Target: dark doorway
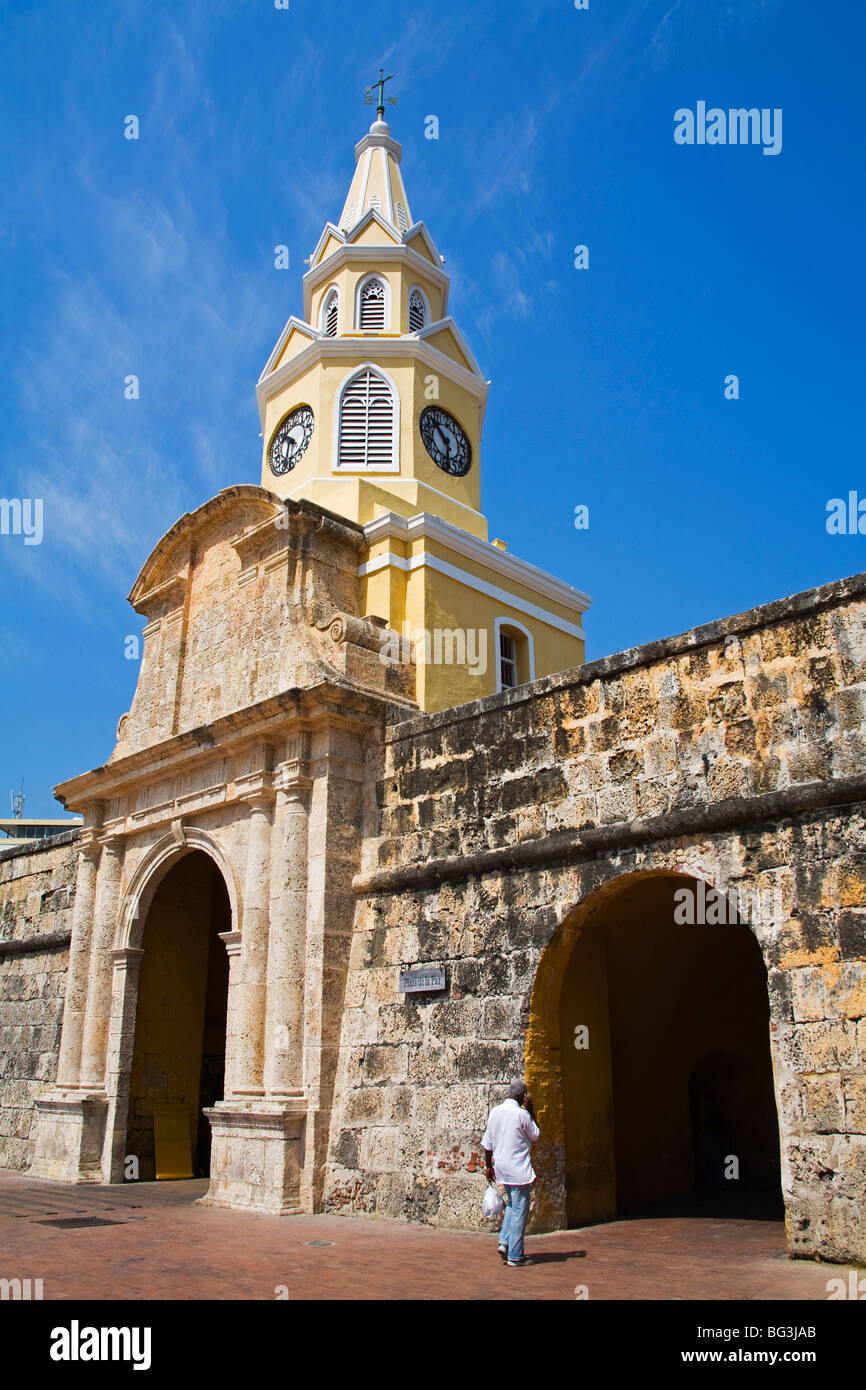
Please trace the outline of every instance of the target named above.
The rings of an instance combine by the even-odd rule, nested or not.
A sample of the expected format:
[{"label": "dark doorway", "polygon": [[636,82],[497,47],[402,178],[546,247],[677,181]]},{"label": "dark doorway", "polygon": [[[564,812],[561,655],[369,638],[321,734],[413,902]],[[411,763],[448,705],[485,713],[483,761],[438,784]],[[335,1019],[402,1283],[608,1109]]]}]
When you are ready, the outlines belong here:
[{"label": "dark doorway", "polygon": [[577,937],[563,979],[560,1007],[563,1114],[566,1160],[567,1217],[570,1224],[648,1214],[706,1214],[777,1219],[782,1215],[778,1129],[771,1067],[767,978],[760,947],[748,926],[737,922],[720,925],[677,925],[674,892],[696,882],[679,875],[637,877],[612,894]]},{"label": "dark doorway", "polygon": [[154,896],[146,920],[142,943],[144,951],[139,982],[126,1154],[138,1159],[138,1178],[149,1181],[155,1177],[154,1106],[169,1104],[178,1114],[187,1116],[193,1174],[209,1176],[210,1129],[201,1111],[223,1097],[228,983],[228,955],[218,935],[231,930],[231,910],[225,883],[213,859],[199,850],[184,856],[166,874]]}]

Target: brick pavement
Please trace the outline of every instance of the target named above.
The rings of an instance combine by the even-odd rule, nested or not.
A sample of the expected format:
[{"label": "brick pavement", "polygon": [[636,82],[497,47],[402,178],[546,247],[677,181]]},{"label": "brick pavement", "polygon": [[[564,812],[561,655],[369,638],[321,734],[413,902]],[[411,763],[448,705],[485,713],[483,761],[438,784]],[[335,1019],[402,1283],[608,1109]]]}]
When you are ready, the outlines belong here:
[{"label": "brick pavement", "polygon": [[[751,1299],[826,1300],[826,1280],[843,1272],[839,1267],[787,1259],[782,1222],[688,1217],[643,1218],[527,1238],[527,1251],[538,1263],[529,1269],[508,1269],[499,1262],[491,1233],[446,1230],[361,1217],[322,1215],[281,1218],[201,1207],[195,1201],[208,1187],[205,1181],[90,1187],[48,1183],[0,1170],[0,1277],[43,1278],[45,1300],[80,1299],[274,1299],[277,1286],[286,1285],[290,1299],[482,1300],[491,1299],[574,1300],[576,1285],[586,1285],[590,1299],[627,1300]],[[117,1224],[56,1227],[45,1222],[94,1218]]]}]

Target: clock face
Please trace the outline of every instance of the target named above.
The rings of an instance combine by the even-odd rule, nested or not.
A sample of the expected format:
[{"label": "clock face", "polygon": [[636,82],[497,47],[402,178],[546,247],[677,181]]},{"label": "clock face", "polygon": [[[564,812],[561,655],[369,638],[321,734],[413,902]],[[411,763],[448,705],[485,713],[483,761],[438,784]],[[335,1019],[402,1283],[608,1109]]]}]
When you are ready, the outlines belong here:
[{"label": "clock face", "polygon": [[469,470],[472,460],[472,448],[468,437],[459,423],[449,414],[437,406],[429,406],[422,412],[419,423],[420,432],[425,446],[432,459],[443,471],[453,476],[464,476]]},{"label": "clock face", "polygon": [[304,453],[312,437],[314,426],[314,418],[312,410],[307,406],[300,406],[294,410],[283,420],[272,438],[269,451],[269,464],[271,472],[277,476],[288,473],[295,465]]}]

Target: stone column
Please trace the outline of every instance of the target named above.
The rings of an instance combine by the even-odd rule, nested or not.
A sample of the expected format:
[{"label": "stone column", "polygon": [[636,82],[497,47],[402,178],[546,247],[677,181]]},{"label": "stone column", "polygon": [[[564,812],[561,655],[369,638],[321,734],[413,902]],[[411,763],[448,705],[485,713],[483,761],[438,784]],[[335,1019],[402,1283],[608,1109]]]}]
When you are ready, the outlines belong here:
[{"label": "stone column", "polygon": [[238,930],[220,934],[220,940],[224,943],[229,959],[229,978],[227,1004],[227,1024],[224,1091],[226,1098],[233,1095],[239,1082],[238,1069],[238,1030],[242,987],[241,974],[241,960],[242,936]]},{"label": "stone column", "polygon": [[78,1084],[80,1077],[83,1031],[86,1012],[98,860],[100,848],[94,829],[82,829],[77,869],[70,950],[56,1084],[59,1089],[70,1089]]},{"label": "stone column", "polygon": [[123,1182],[127,1145],[128,1121],[140,968],[145,952],[139,948],[118,948],[111,951],[113,966],[113,986],[106,1069],[106,1088],[108,1096],[108,1109],[106,1126],[107,1142],[102,1167],[104,1182]]},{"label": "stone column", "polygon": [[246,871],[244,882],[242,930],[242,981],[238,1013],[236,1094],[254,1097],[264,1095],[263,1075],[270,889],[270,849],[272,808],[274,797],[269,774],[261,774],[256,787],[243,794],[250,806]]},{"label": "stone column", "polygon": [[104,1089],[105,1068],[113,979],[113,962],[111,954],[120,910],[120,887],[124,848],[122,839],[111,837],[102,840],[102,852],[96,886],[96,900],[89,969],[86,1012],[83,1033],[80,1084],[85,1089]]},{"label": "stone column", "polygon": [[273,887],[270,937],[268,955],[265,1069],[265,1083],[268,1093],[276,1098],[298,1094],[303,1087],[304,984],[305,980],[308,820],[308,792],[311,782],[294,767],[288,766],[278,771],[277,800],[273,842]]}]

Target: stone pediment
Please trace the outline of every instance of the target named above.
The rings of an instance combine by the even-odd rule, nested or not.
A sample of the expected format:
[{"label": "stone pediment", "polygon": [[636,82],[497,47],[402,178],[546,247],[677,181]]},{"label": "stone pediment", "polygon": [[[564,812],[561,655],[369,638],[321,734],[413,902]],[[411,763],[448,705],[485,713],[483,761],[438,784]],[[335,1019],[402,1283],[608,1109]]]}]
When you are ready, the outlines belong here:
[{"label": "stone pediment", "polygon": [[139,681],[130,711],[120,720],[113,760],[250,707],[282,692],[332,678],[397,701],[414,700],[413,668],[380,660],[383,628],[359,615],[359,559],[365,544],[363,529],[308,502],[283,502],[261,487],[241,486],[226,489],[194,512],[185,514],[165,535],[147,559],[128,597],[133,607],[148,619],[143,632]]}]

